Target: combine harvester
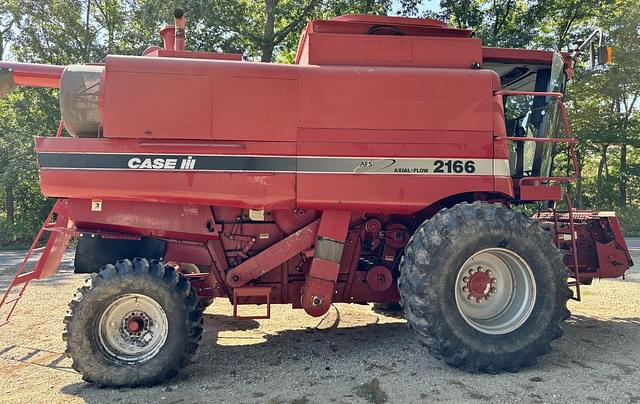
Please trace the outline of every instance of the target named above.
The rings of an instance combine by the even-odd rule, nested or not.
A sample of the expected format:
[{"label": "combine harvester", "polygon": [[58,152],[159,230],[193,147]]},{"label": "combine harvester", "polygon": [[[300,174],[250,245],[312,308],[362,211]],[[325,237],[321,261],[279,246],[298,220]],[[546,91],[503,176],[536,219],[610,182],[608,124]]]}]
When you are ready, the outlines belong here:
[{"label": "combine harvester", "polygon": [[[240,306],[261,304],[268,319],[271,304],[288,304],[320,317],[335,303],[400,302],[409,325],[436,356],[464,370],[497,373],[534,365],[561,333],[561,323],[570,316],[565,303],[595,278],[619,278],[632,264],[616,215],[574,210],[560,183],[573,181],[580,174],[562,98],[574,64],[572,56],[549,51],[485,48],[470,30],[454,29],[437,20],[354,15],[310,22],[302,34],[295,65],[244,62],[240,55],[185,51],[184,16],[177,10],[176,25],[163,28],[164,47],[151,46],[142,57],[109,55],[103,65],[57,66],[0,62],[0,86],[5,93],[16,85],[60,88],[61,126],[56,136],[35,137],[42,194],[59,199],[32,247],[48,232],[46,247],[33,270],[27,270],[26,259],[2,301],[10,315],[29,282],[54,275],[70,237],[78,237],[74,271],[93,274],[74,296],[64,320],[68,354],[84,379],[101,385],[128,386],[153,384],[174,376],[194,354],[202,334],[202,310],[216,298],[230,299],[235,318],[248,318]],[[575,169],[573,177],[551,176],[554,154],[567,146]],[[531,219],[513,207],[538,201],[545,208]],[[568,211],[557,211],[553,202],[565,200]]]}]

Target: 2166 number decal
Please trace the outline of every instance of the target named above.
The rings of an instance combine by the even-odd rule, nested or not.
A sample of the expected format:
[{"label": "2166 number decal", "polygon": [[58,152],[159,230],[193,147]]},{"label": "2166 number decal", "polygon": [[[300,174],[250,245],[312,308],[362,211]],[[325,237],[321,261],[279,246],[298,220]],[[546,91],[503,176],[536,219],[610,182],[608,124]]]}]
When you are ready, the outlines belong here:
[{"label": "2166 number decal", "polygon": [[435,160],[433,173],[474,173],[476,170],[475,161],[469,160],[465,161],[459,160]]}]

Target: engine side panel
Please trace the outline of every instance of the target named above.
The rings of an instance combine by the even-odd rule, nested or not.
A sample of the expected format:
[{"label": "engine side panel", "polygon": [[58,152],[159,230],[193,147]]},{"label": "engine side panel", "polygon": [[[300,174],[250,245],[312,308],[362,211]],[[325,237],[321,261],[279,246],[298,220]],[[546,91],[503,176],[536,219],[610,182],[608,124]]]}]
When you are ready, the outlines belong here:
[{"label": "engine side panel", "polygon": [[41,189],[46,196],[93,199],[98,198],[260,209],[322,209],[334,207],[359,211],[411,214],[449,196],[469,192],[513,194],[508,180],[497,189],[495,178],[510,178],[506,155],[496,159],[493,141],[496,76],[491,70],[341,66],[292,66],[210,60],[109,56],[102,85],[104,139],[39,138],[36,145],[41,171]]}]

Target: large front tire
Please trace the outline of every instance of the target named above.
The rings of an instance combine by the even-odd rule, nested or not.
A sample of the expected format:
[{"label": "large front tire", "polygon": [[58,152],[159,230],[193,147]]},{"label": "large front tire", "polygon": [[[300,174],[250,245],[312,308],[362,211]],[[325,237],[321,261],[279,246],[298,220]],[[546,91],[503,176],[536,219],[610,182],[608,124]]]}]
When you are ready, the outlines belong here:
[{"label": "large front tire", "polygon": [[562,261],[562,255],[538,224],[520,213],[498,204],[476,202],[472,204],[463,203],[442,211],[420,226],[407,245],[400,269],[399,287],[403,309],[410,326],[433,354],[453,366],[467,370],[488,372],[513,371],[535,364],[538,357],[550,351],[550,342],[563,334],[559,324],[570,315],[565,305],[571,293],[567,285],[567,271]]},{"label": "large front tire", "polygon": [[194,353],[202,334],[202,314],[197,309],[197,297],[186,279],[172,268],[168,267],[157,261],[148,262],[145,258],[137,258],[132,261],[126,259],[104,267],[98,274],[94,274],[76,294],[70,304],[68,313],[64,320],[65,328],[63,337],[67,342],[67,355],[73,359],[73,368],[82,374],[84,380],[103,386],[134,386],[155,384],[175,376],[180,368],[184,367]]}]

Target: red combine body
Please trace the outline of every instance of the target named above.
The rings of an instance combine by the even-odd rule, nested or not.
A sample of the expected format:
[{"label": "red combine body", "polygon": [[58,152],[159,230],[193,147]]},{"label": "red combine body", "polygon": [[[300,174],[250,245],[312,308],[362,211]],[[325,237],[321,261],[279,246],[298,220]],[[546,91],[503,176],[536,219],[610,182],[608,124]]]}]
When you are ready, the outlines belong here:
[{"label": "red combine body", "polygon": [[[0,62],[0,88],[21,85],[59,87],[63,122],[57,136],[35,138],[43,195],[60,198],[42,231],[51,231],[45,252],[32,272],[21,267],[11,288],[20,284],[19,297],[30,280],[53,276],[71,235],[78,236],[75,272],[95,273],[72,301],[65,323],[69,354],[86,380],[108,385],[138,385],[162,381],[187,363],[201,337],[201,312],[216,296],[231,300],[235,317],[242,317],[241,304],[265,304],[267,318],[271,304],[290,304],[316,317],[325,314],[333,302],[401,302],[409,324],[434,353],[452,365],[474,371],[498,372],[532,365],[561,334],[560,323],[570,315],[565,306],[571,292],[596,277],[620,277],[632,263],[615,215],[573,210],[559,184],[574,178],[550,176],[556,147],[573,147],[568,125],[561,98],[574,63],[569,56],[547,51],[485,48],[471,31],[451,28],[436,20],[354,15],[310,23],[302,34],[295,65],[244,62],[238,55],[184,51],[184,18],[177,12],[176,27],[163,28],[164,48],[150,47],[143,56],[108,56],[103,65],[57,67]],[[527,202],[545,202],[545,208],[532,219],[511,208]],[[570,210],[559,213],[546,202],[565,198]],[[63,124],[71,136],[62,136]]]}]

